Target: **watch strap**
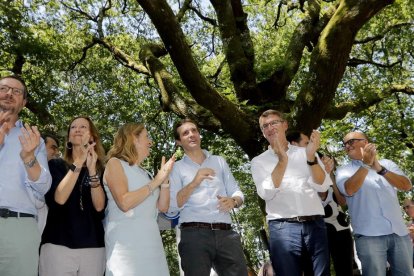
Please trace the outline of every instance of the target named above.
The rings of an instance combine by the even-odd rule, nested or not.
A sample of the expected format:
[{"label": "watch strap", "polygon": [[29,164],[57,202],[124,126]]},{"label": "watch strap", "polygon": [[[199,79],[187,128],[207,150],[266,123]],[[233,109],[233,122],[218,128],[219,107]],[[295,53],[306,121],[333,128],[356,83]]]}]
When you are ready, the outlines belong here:
[{"label": "watch strap", "polygon": [[70,164],[69,169],[74,172],[79,173],[81,171],[81,167],[77,168],[79,167],[75,167],[77,166],[73,164]]},{"label": "watch strap", "polygon": [[317,158],[315,157],[314,156],[314,161],[311,161],[307,160],[307,165],[312,166],[318,164]]},{"label": "watch strap", "polygon": [[387,172],[388,174],[388,171],[385,167],[381,166],[381,170],[377,172],[379,175],[384,176]]}]

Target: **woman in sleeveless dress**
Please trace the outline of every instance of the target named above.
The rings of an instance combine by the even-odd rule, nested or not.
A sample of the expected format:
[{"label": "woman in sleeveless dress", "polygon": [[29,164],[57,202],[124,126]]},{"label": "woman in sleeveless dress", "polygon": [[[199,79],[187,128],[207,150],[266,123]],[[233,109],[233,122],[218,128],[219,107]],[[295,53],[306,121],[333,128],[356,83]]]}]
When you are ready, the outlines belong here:
[{"label": "woman in sleeveless dress", "polygon": [[108,154],[108,161],[104,177],[104,184],[108,197],[108,204],[106,210],[105,241],[107,262],[106,267],[106,275],[118,275],[127,276],[152,275],[160,276],[169,275],[165,254],[157,222],[158,211],[167,212],[169,205],[169,192],[168,176],[173,166],[175,159],[174,155],[167,163],[163,157],[161,167],[156,176],[152,179],[151,175],[140,166],[144,159],[149,155],[152,142],[148,137],[148,133],[143,124],[130,123],[121,127],[115,136],[113,145]]}]

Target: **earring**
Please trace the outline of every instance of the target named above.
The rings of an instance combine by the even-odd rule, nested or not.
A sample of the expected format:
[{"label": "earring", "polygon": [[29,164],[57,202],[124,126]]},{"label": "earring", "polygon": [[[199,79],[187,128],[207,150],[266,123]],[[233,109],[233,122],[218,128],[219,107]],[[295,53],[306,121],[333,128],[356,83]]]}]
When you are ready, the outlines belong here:
[{"label": "earring", "polygon": [[69,140],[66,144],[66,148],[68,149],[72,149],[72,145],[73,146],[71,142]]}]

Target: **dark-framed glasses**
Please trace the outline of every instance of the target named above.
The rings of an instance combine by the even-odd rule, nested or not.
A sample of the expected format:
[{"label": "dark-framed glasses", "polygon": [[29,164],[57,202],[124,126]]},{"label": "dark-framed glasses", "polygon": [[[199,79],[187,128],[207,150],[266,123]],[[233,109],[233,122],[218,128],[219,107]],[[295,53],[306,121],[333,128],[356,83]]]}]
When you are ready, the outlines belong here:
[{"label": "dark-framed glasses", "polygon": [[6,93],[11,90],[13,95],[14,95],[18,96],[23,94],[24,91],[23,90],[18,88],[12,87],[5,85],[0,85],[0,93]]},{"label": "dark-framed glasses", "polygon": [[343,146],[344,148],[348,146],[352,146],[355,142],[360,141],[367,140],[363,138],[352,138],[354,139],[350,139],[345,142],[343,142]]},{"label": "dark-framed glasses", "polygon": [[263,124],[261,127],[262,130],[268,129],[271,125],[272,127],[277,125],[285,121],[283,120],[274,120],[268,123]]}]

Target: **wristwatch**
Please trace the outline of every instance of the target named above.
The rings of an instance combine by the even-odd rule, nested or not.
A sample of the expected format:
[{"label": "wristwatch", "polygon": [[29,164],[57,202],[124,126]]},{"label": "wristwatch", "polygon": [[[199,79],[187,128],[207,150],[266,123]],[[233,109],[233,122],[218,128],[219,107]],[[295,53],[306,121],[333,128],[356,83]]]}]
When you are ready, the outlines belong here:
[{"label": "wristwatch", "polygon": [[82,168],[81,167],[77,168],[79,167],[75,167],[77,166],[73,164],[72,163],[69,167],[70,170],[74,172],[79,173],[80,172]]},{"label": "wristwatch", "polygon": [[379,175],[384,176],[387,172],[388,174],[388,171],[385,167],[381,166],[381,170],[377,172]]},{"label": "wristwatch", "polygon": [[317,158],[315,157],[314,156],[314,161],[311,161],[307,160],[307,164],[310,166],[312,166],[318,164]]}]

